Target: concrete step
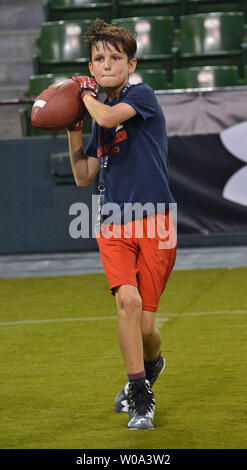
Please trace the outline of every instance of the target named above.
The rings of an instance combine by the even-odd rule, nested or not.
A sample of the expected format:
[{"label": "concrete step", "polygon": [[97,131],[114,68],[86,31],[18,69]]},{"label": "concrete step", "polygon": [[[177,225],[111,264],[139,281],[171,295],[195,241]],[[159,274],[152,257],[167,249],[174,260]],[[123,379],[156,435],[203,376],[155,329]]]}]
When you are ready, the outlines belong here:
[{"label": "concrete step", "polygon": [[1,0],[0,30],[19,29],[30,29],[39,28],[41,24],[44,20],[43,7],[43,0],[26,0],[22,1],[18,0],[13,1]]},{"label": "concrete step", "polygon": [[22,31],[18,31],[0,32],[0,55],[1,59],[0,76],[0,86],[5,84],[14,85],[18,84],[27,88],[30,75],[33,73],[32,58],[33,54],[36,49],[35,41],[39,34],[39,30]]},{"label": "concrete step", "polygon": [[35,5],[40,6],[42,6],[45,2],[45,0],[1,0],[1,6],[5,7],[12,6],[16,6],[16,7],[20,5],[20,3],[25,6],[30,8]]},{"label": "concrete step", "polygon": [[20,61],[14,60],[16,61],[3,61],[2,59],[0,70],[0,85],[4,86],[7,82],[10,86],[18,84],[17,83],[21,86],[28,88],[29,78],[33,73],[33,69],[32,65],[31,60]]},{"label": "concrete step", "polygon": [[40,30],[31,30],[27,31],[23,30],[18,30],[0,31],[0,53],[1,61],[5,61],[7,60],[14,61],[15,59],[19,60],[27,60],[31,61],[32,55],[36,48],[36,44],[35,42],[40,33]]},{"label": "concrete step", "polygon": [[21,85],[17,83],[12,85],[6,84],[0,84],[0,100],[3,99],[21,98],[24,97],[24,94],[27,88],[25,87],[27,86],[21,86]]},{"label": "concrete step", "polygon": [[[32,56],[36,48],[35,41],[39,35],[41,24],[44,20],[43,7],[44,0],[0,0],[0,55],[1,59],[0,76],[0,98],[21,98],[28,88],[29,77],[33,74],[32,61]],[[17,105],[0,105],[0,139],[5,139],[18,138],[22,137],[20,121],[19,110],[23,105]]]}]

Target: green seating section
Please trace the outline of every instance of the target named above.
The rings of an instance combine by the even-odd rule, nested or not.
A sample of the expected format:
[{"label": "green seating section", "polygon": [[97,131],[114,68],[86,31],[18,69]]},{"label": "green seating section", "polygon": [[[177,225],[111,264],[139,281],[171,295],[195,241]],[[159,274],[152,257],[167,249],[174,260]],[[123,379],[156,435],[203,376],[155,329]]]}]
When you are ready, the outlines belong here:
[{"label": "green seating section", "polygon": [[230,67],[224,66],[222,67],[198,67],[177,69],[173,70],[172,79],[172,88],[175,89],[202,88],[210,88],[230,86],[237,86],[239,82],[238,70],[236,66]]},{"label": "green seating section", "polygon": [[48,21],[83,19],[100,17],[108,21],[115,17],[156,16],[173,16],[177,24],[179,21],[179,16],[185,14],[216,12],[227,12],[241,11],[245,13],[245,17],[247,22],[247,4],[246,0],[46,0],[44,6],[45,19]]},{"label": "green seating section", "polygon": [[[155,90],[183,88],[220,87],[242,85],[247,85],[247,0],[97,0],[47,0],[44,7],[47,21],[42,24],[36,52],[33,57],[33,67],[34,75],[30,79],[30,84],[26,96],[36,96],[53,81],[62,76],[71,76],[75,74],[88,74],[89,52],[83,42],[85,30],[91,25],[95,18],[99,17],[114,24],[128,28],[137,39],[137,57],[138,63],[136,71],[130,78],[131,83],[146,82]],[[30,107],[26,106],[21,112],[23,129],[27,136],[39,132],[30,125]],[[29,123],[24,124],[24,119],[29,119]]]},{"label": "green seating section", "polygon": [[145,83],[152,87],[155,90],[164,90],[168,88],[168,85],[167,74],[165,70],[153,69],[141,69],[137,68],[137,70],[129,76],[129,82],[132,84]]},{"label": "green seating section", "polygon": [[189,14],[201,13],[216,12],[225,12],[246,11],[246,0],[189,0],[184,0],[184,13]]},{"label": "green seating section", "polygon": [[116,13],[115,7],[116,3],[114,0],[56,0],[47,0],[44,5],[44,11],[46,20],[49,21],[83,19],[95,19],[96,17],[100,17],[106,21],[110,21],[112,17],[114,17]]},{"label": "green seating section", "polygon": [[226,12],[243,11],[247,16],[247,9],[246,0],[155,0],[46,0],[44,5],[45,21],[69,20],[74,19],[84,19],[100,17],[108,21],[115,17],[155,16],[173,16],[176,22],[179,23],[179,16],[183,14],[203,13],[214,12]]},{"label": "green seating section", "polygon": [[45,22],[42,24],[40,36],[37,41],[37,45],[39,49],[38,53],[33,56],[33,66],[35,74],[59,73],[70,72],[71,70],[88,71],[88,67],[89,55],[87,47],[83,44],[83,37],[86,30],[92,23],[93,20],[77,20],[72,22],[68,21],[49,22]]},{"label": "green seating section", "polygon": [[151,0],[131,0],[119,0],[118,3],[117,13],[119,18],[126,17],[131,17],[154,16],[172,16],[174,19],[177,25],[180,17],[182,4],[180,0],[159,0],[155,1]]},{"label": "green seating section", "polygon": [[144,61],[150,59],[158,59],[167,58],[172,56],[172,48],[174,36],[174,21],[172,17],[159,17],[141,17],[127,18],[113,19],[112,23],[130,30],[136,38],[137,44],[137,52],[136,56],[139,61]]},{"label": "green seating section", "polygon": [[243,84],[246,85],[247,85],[247,66],[245,66],[244,69],[244,73]]},{"label": "green seating section", "polygon": [[[211,65],[237,65],[242,71],[245,59],[243,46],[244,36],[244,15],[240,12],[210,13],[190,15],[184,15],[180,17],[180,28],[176,31],[174,17],[141,17],[112,19],[112,23],[129,29],[137,39],[137,56],[139,68],[158,68],[167,70],[169,81],[171,77],[171,69],[176,68]],[[81,73],[88,73],[89,54],[87,48],[83,43],[83,38],[85,31],[93,21],[89,19],[83,20],[48,22],[43,23],[37,43],[39,50],[33,57],[34,74],[38,75],[50,73],[67,73],[76,70]]]},{"label": "green seating section", "polygon": [[242,45],[244,33],[244,16],[242,12],[228,13],[230,12],[222,13],[217,13],[200,14],[181,16],[180,21],[178,55],[178,64],[179,68],[188,66],[217,65],[235,65],[243,68],[244,61],[244,57]]},{"label": "green seating section", "polygon": [[174,20],[173,17],[162,17],[139,17],[129,18],[113,19],[112,23],[130,30],[135,37],[137,42],[137,51],[136,55],[138,62],[138,68],[158,68],[166,70],[168,75],[168,79],[170,79],[171,75],[173,55],[172,52],[175,30]]},{"label": "green seating section", "polygon": [[56,74],[58,75],[52,74],[45,74],[43,75],[38,75],[36,76],[34,75],[29,78],[29,87],[25,94],[25,96],[32,97],[36,98],[43,90],[47,88],[52,84],[63,80],[69,78],[75,74]]}]

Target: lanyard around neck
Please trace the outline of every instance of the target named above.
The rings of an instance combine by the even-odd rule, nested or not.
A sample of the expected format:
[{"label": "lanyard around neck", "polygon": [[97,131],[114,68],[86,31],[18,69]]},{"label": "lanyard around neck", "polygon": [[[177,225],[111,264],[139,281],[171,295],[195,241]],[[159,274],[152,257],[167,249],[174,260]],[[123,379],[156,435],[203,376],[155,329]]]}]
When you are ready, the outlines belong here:
[{"label": "lanyard around neck", "polygon": [[99,182],[98,189],[100,193],[104,192],[105,188],[106,174],[109,161],[109,157],[108,150],[106,153],[107,146],[105,135],[106,132],[104,128],[100,127],[99,128],[99,145],[101,149],[100,163]]},{"label": "lanyard around neck", "polygon": [[[102,150],[102,153],[100,159],[100,163],[99,182],[98,189],[102,195],[105,189],[106,175],[106,174],[109,162],[109,155],[108,151],[109,149],[107,143],[106,132],[107,132],[104,128],[100,127],[99,128],[99,146]],[[127,82],[123,89],[122,89],[119,97],[117,102],[124,96],[131,85]]]}]

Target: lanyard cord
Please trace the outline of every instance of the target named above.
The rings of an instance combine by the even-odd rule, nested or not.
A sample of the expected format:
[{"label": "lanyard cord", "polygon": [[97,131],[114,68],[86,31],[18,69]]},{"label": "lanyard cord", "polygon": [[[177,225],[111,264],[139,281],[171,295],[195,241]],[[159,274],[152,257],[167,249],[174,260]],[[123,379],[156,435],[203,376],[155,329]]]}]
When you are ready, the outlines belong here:
[{"label": "lanyard cord", "polygon": [[102,150],[102,154],[100,158],[100,163],[99,182],[98,189],[100,193],[104,192],[105,188],[106,173],[109,161],[109,157],[108,153],[105,153],[105,148],[107,148],[107,146],[105,142],[105,136],[106,130],[103,128],[99,127],[99,146]]},{"label": "lanyard cord", "polygon": [[[99,146],[102,150],[102,154],[100,158],[100,163],[99,182],[98,189],[101,195],[104,192],[105,188],[106,175],[107,169],[109,162],[109,158],[107,141],[106,134],[107,131],[103,128],[99,127],[99,131],[98,140]],[[127,91],[131,85],[128,81],[120,93],[120,96],[118,100],[119,102],[120,97],[124,96]]]}]

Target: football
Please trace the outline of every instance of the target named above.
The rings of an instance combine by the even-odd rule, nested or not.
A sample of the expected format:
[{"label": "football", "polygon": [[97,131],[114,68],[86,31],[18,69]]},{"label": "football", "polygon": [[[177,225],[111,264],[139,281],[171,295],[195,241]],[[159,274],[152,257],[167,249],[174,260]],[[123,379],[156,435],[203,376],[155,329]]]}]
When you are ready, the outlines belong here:
[{"label": "football", "polygon": [[31,111],[31,122],[34,127],[46,130],[51,130],[53,131],[68,128],[75,124],[84,116],[86,109],[81,101],[79,93],[80,85],[77,81],[70,79],[66,79],[56,82],[51,85],[36,98]]}]

